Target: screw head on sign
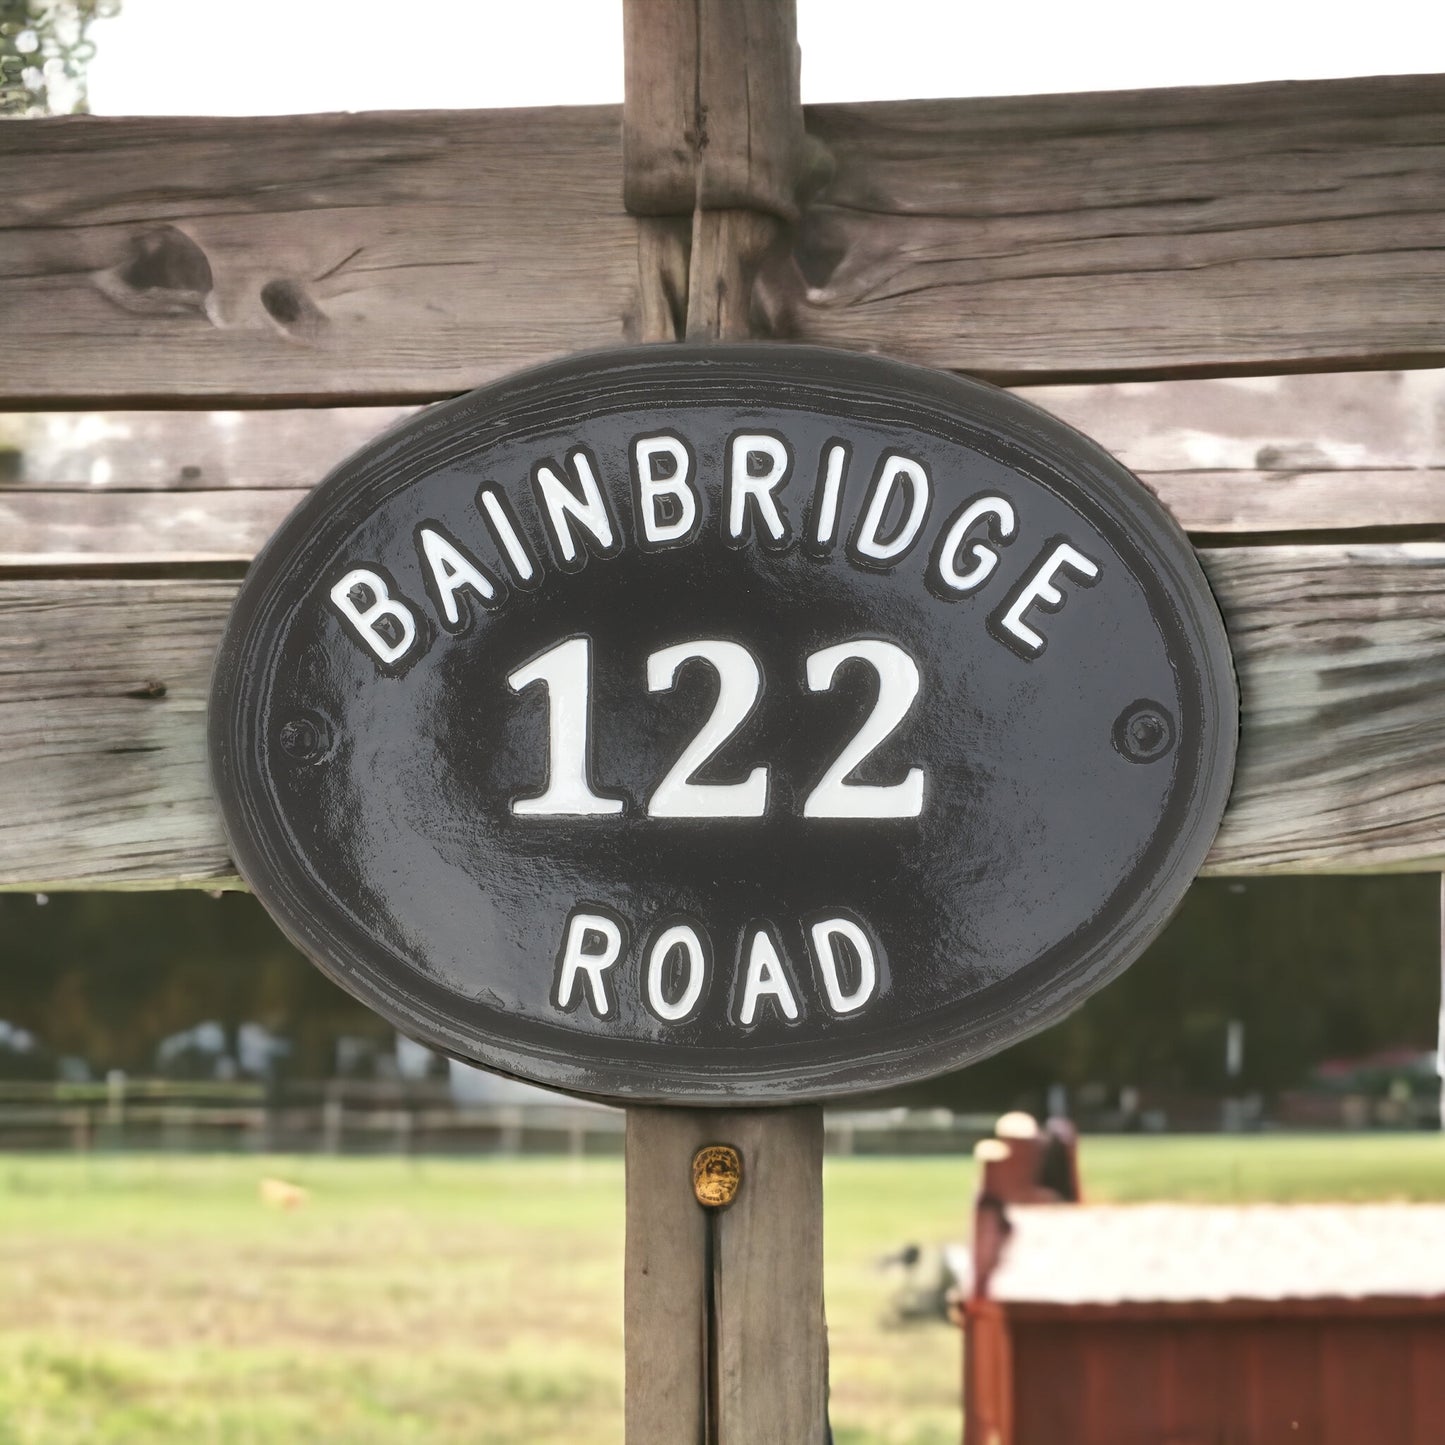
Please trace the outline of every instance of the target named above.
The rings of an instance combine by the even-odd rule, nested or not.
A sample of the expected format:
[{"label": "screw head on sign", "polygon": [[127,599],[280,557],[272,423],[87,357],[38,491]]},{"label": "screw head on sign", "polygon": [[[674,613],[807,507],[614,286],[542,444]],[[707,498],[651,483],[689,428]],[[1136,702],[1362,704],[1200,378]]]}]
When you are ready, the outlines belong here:
[{"label": "screw head on sign", "polygon": [[726,1145],[713,1145],[700,1148],[694,1156],[692,1169],[694,1194],[699,1204],[712,1209],[724,1208],[733,1202],[741,1185],[742,1175],[742,1161],[737,1149]]},{"label": "screw head on sign", "polygon": [[1112,733],[1114,747],[1127,759],[1136,763],[1149,763],[1163,757],[1173,748],[1176,730],[1173,717],[1162,705],[1147,699],[1140,699],[1126,707],[1115,722]]},{"label": "screw head on sign", "polygon": [[325,720],[314,714],[303,713],[289,719],[279,728],[278,739],[280,748],[289,758],[298,763],[313,763],[319,761],[329,754],[332,742],[331,731]]}]

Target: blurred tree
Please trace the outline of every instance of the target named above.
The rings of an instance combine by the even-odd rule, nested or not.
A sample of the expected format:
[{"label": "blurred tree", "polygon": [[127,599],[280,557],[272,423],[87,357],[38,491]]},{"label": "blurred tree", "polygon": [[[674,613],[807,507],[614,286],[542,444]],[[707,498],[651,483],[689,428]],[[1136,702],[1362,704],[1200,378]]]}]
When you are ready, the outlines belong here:
[{"label": "blurred tree", "polygon": [[0,1017],[32,1031],[53,1054],[83,1057],[97,1073],[113,1067],[143,1073],[154,1067],[156,1046],[165,1038],[206,1021],[219,1022],[233,1040],[241,1023],[256,1022],[292,1040],[291,1070],[312,1076],[325,1076],[334,1064],[334,1039],[341,1035],[391,1036],[389,1028],[302,958],[251,896],[187,894],[56,894],[42,907],[29,895],[0,895]]},{"label": "blurred tree", "polygon": [[21,117],[65,113],[84,113],[89,109],[84,70],[96,51],[88,32],[94,20],[113,17],[120,9],[120,0],[0,0],[0,117]]},{"label": "blurred tree", "polygon": [[[905,1098],[972,1109],[1041,1102],[1049,1084],[1131,1086],[1206,1094],[1259,1090],[1267,1094],[1303,1081],[1320,1060],[1402,1045],[1427,1049],[1433,1045],[1438,1003],[1438,875],[1341,878],[1212,879],[1195,884],[1172,922],[1132,968],[1059,1025],[969,1069],[913,1088]],[[148,1070],[163,1037],[214,1019],[230,1032],[251,1020],[293,1040],[292,1072],[320,1076],[333,1068],[335,1039],[343,1034],[389,1039],[390,1029],[306,962],[249,895],[173,894],[55,894],[44,907],[27,895],[0,895],[0,1018],[32,1032],[54,1053],[80,1055],[95,1069]],[[1225,1078],[1225,1035],[1231,1018],[1245,1023],[1244,1072],[1236,1082]]]},{"label": "blurred tree", "polygon": [[[974,1109],[1041,1103],[1049,1084],[1133,1086],[1221,1095],[1253,1090],[1268,1094],[1303,1082],[1318,1061],[1401,1046],[1427,1050],[1434,1046],[1441,987],[1438,958],[1439,875],[1340,877],[1287,877],[1241,881],[1214,879],[1196,882],[1170,924],[1133,967],[1061,1023],[1004,1053],[927,1087],[932,1099]],[[1245,1030],[1243,1073],[1235,1082],[1225,1078],[1225,1037],[1229,1020],[1242,1020]]]}]

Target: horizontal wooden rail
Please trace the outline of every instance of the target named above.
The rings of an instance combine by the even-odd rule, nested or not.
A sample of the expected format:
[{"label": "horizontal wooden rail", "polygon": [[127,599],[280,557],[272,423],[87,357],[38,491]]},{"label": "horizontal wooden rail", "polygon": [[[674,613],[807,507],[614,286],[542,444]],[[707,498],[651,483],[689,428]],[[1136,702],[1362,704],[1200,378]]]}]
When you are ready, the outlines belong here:
[{"label": "horizontal wooden rail", "polygon": [[[1445,534],[1445,370],[1030,388],[1025,395],[1076,425],[1135,468],[1185,528],[1200,536],[1435,529]],[[248,561],[309,487],[354,449],[414,410],[400,407],[232,412],[16,413],[0,417],[0,566],[70,567]]]},{"label": "horizontal wooden rail", "polygon": [[1010,380],[1119,375],[1261,372],[1430,363],[1445,337],[1438,300],[1445,275],[1440,223],[1445,191],[1445,76],[1424,76],[1130,92],[819,107],[809,114],[809,129],[836,158],[836,176],[806,217],[797,256],[809,290],[787,318],[807,339],[885,352]]},{"label": "horizontal wooden rail", "polygon": [[[1224,548],[1205,553],[1206,566],[1229,623],[1243,692],[1242,741],[1235,792],[1207,871],[1239,873],[1445,868],[1445,543]],[[0,584],[0,886],[8,888],[234,886],[234,879],[207,784],[203,722],[212,655],[236,585],[226,581],[11,578]]]},{"label": "horizontal wooden rail", "polygon": [[[1098,94],[812,107],[810,134],[831,156],[832,173],[761,277],[759,299],[778,336],[868,349],[1010,381],[1430,365],[1445,362],[1445,316],[1437,302],[1445,275],[1445,77],[1424,76]],[[14,341],[0,376],[0,404],[43,405],[432,399],[540,359],[638,335],[636,222],[622,209],[620,112],[613,107],[233,119],[56,118],[0,130],[0,334]]]}]

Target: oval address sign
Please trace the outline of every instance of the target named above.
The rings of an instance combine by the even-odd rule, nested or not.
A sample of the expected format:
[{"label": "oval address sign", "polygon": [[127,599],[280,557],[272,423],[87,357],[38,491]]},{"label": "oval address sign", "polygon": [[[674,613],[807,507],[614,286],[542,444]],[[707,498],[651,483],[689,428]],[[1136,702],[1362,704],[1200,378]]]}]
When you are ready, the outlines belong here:
[{"label": "oval address sign", "polygon": [[340,466],[281,526],[242,587],[216,666],[209,729],[213,773],[236,863],[263,902],[307,955],[400,1029],[453,1055],[532,1080],[604,1097],[698,1103],[821,1098],[917,1079],[975,1060],[1058,1018],[1135,957],[1178,902],[1213,840],[1231,783],[1238,716],[1224,625],[1188,541],[1139,483],[1097,446],[1025,402],[975,382],[864,356],[791,346],[654,347],[580,356],[508,379],[419,414]]}]

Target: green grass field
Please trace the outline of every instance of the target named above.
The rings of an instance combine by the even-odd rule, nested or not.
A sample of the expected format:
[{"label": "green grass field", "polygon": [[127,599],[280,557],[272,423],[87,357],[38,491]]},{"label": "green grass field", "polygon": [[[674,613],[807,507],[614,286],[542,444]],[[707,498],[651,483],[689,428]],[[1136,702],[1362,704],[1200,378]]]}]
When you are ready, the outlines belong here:
[{"label": "green grass field", "polygon": [[[273,1445],[320,1441],[333,1445],[614,1445],[621,1440],[622,1168],[617,1160],[423,1161],[156,1156],[65,1158],[0,1155],[0,1445]],[[882,1323],[891,1287],[875,1260],[908,1240],[928,1244],[963,1238],[974,1176],[967,1160],[848,1159],[828,1162],[826,1240],[834,1425],[839,1445],[950,1445],[959,1438],[959,1336],[942,1323],[889,1328]],[[1445,1141],[1438,1136],[1086,1140],[1085,1184],[1095,1199],[1445,1199]],[[305,1207],[285,1213],[259,1203],[258,1181],[278,1175],[312,1191]]]}]

